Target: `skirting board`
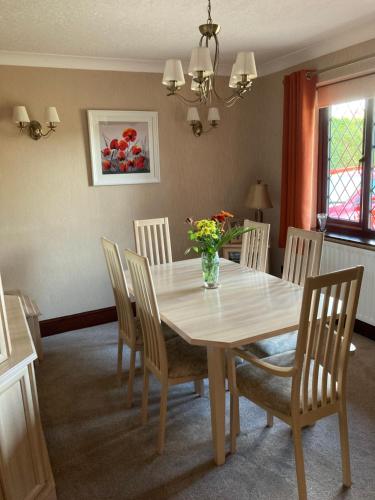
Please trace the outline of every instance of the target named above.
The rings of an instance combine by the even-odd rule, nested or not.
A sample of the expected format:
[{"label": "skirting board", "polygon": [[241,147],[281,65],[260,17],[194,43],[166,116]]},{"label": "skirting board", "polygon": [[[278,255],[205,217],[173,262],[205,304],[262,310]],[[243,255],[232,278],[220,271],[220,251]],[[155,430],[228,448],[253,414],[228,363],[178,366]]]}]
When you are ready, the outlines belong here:
[{"label": "skirting board", "polygon": [[[115,305],[107,308],[84,312],[68,316],[60,317],[41,321],[40,324],[42,338],[60,333],[77,330],[111,322],[117,321],[117,314]],[[354,331],[375,341],[375,326],[366,323],[356,319]],[[132,305],[135,313],[135,303],[133,301]]]},{"label": "skirting board", "polygon": [[59,317],[40,321],[41,336],[45,337],[61,333],[90,327],[111,322],[117,321],[117,314],[115,305],[106,308],[84,312],[67,316]]}]

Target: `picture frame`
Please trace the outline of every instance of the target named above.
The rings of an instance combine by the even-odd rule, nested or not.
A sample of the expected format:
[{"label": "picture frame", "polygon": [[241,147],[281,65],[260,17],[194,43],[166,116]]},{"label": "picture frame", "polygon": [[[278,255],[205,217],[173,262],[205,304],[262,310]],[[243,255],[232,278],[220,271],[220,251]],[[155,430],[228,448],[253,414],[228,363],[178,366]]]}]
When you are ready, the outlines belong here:
[{"label": "picture frame", "polygon": [[94,186],[152,183],[160,183],[160,168],[158,130],[158,113],[153,111],[125,111],[103,110],[87,110],[90,145],[92,176],[92,182]]}]

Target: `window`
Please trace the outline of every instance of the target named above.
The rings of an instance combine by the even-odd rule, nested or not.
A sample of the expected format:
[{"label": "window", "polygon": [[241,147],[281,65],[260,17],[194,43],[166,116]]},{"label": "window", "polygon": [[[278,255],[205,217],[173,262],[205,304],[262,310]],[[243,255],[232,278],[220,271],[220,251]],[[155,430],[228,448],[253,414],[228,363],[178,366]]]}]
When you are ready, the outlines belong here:
[{"label": "window", "polygon": [[373,237],[375,233],[375,144],[374,99],[360,99],[344,103],[336,104],[320,109],[319,122],[319,175],[318,208],[320,212],[324,212],[328,214],[327,226],[328,230],[364,237]]}]

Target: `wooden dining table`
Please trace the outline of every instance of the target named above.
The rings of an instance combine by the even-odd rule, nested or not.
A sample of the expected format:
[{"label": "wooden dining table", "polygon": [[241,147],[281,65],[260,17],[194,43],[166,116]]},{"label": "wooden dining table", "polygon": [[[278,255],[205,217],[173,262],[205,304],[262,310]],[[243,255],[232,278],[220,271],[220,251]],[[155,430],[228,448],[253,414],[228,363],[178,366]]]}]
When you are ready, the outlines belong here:
[{"label": "wooden dining table", "polygon": [[[200,259],[190,259],[151,267],[152,276],[158,303],[161,319],[184,339],[187,343],[206,347],[207,351],[212,433],[215,461],[217,465],[225,464],[225,353],[228,348],[241,346],[297,329],[304,288],[266,273],[248,269],[228,260],[220,259],[220,286],[216,289],[206,289],[203,285]],[[132,288],[129,272],[127,272],[130,292]]]}]

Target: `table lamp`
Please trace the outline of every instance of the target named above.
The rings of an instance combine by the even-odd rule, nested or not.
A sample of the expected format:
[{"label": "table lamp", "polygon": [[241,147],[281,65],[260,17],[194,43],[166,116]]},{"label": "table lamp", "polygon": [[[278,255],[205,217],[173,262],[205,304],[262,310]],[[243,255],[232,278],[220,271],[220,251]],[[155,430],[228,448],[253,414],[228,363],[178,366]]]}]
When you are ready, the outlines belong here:
[{"label": "table lamp", "polygon": [[250,186],[246,201],[246,206],[250,208],[255,209],[255,221],[259,222],[263,222],[263,214],[262,209],[267,208],[273,208],[273,206],[268,192],[268,188],[267,184],[263,184],[261,180],[257,180],[257,183]]}]

